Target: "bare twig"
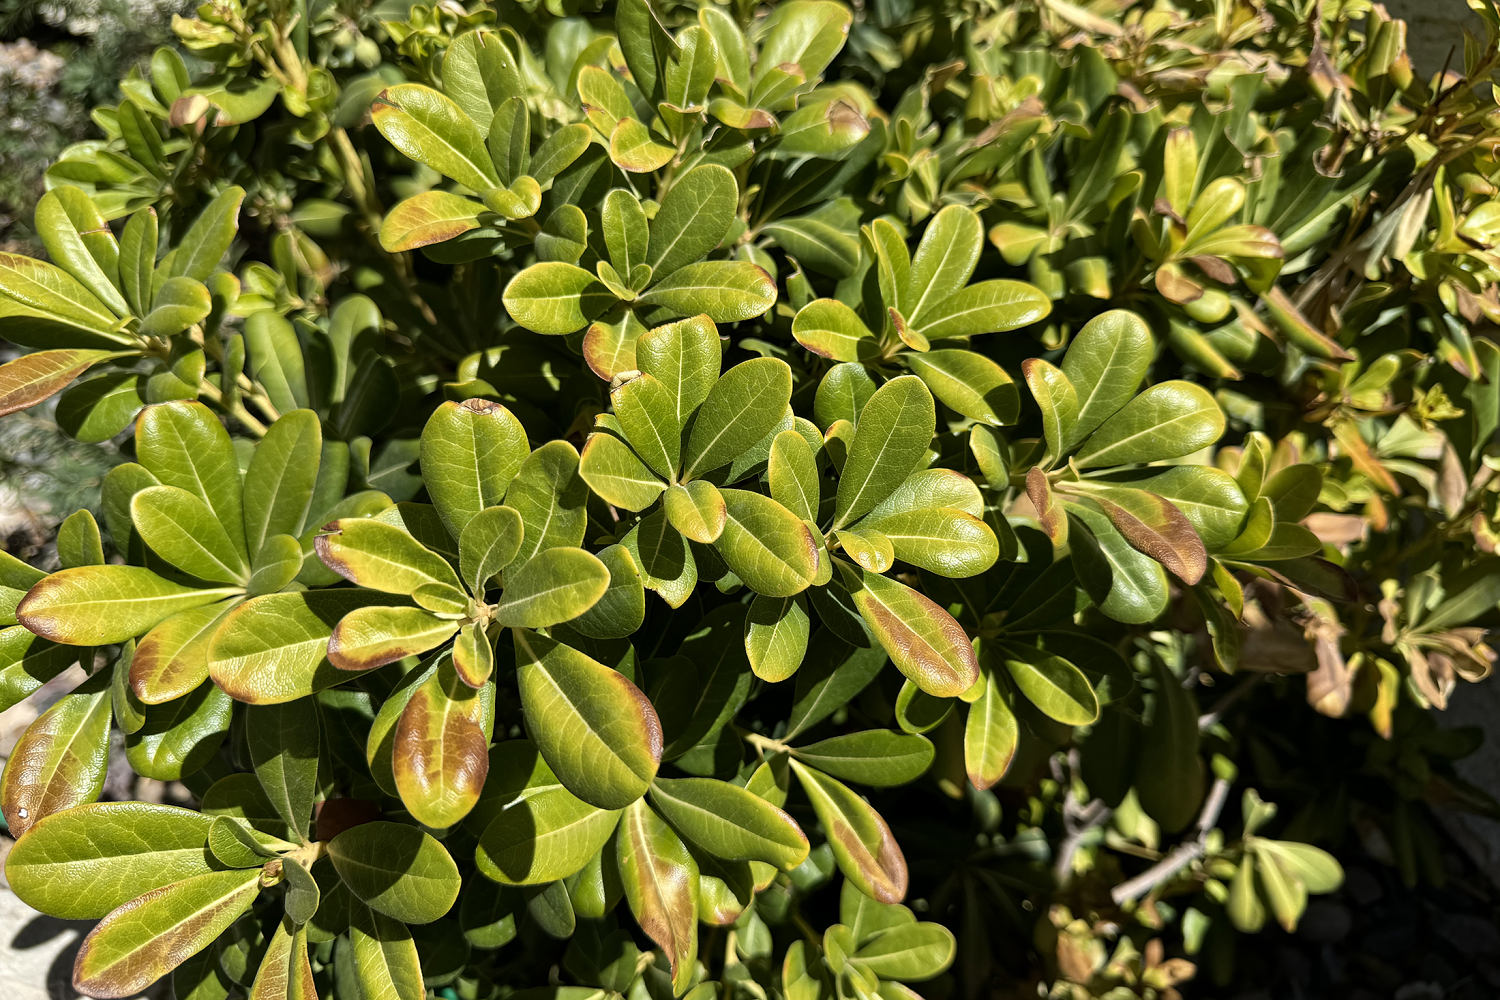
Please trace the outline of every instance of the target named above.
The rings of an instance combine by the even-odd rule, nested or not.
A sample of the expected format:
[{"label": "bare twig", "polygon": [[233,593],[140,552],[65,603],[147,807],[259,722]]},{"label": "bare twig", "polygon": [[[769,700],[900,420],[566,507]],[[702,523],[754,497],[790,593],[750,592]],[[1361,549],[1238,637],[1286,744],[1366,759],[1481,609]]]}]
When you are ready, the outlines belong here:
[{"label": "bare twig", "polygon": [[1207,836],[1216,823],[1228,799],[1231,782],[1219,777],[1211,788],[1194,828],[1193,839],[1180,844],[1149,869],[1137,876],[1111,889],[1112,900],[1118,905],[1135,900],[1147,894],[1176,875],[1180,871],[1205,854]]}]

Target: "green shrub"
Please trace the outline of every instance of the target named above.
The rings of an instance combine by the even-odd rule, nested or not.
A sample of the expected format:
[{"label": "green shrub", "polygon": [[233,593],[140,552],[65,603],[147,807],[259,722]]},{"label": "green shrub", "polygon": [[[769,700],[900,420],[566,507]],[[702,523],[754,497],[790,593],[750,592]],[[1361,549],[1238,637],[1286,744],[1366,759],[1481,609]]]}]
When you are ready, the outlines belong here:
[{"label": "green shrub", "polygon": [[[13,891],[55,917],[101,920],[78,952],[75,985],[95,997],[132,996],[167,974],[182,1000],[537,996],[788,1000],[1023,992],[1054,997],[1169,997],[1203,965],[1227,982],[1242,934],[1297,925],[1311,895],[1338,889],[1354,816],[1391,844],[1391,862],[1410,883],[1441,867],[1426,803],[1441,794],[1493,808],[1450,774],[1473,741],[1427,717],[1495,660],[1484,640],[1500,600],[1495,467],[1500,410],[1496,84],[1500,12],[1446,77],[1422,80],[1404,53],[1404,26],[1362,0],[883,2],[673,3],[434,5],[215,0],[173,24],[183,51],[160,49],[94,117],[104,137],[71,147],[50,167],[34,225],[51,261],[0,254],[0,335],[29,351],[0,368],[0,414],[58,395],[57,423],[84,443],[124,438],[97,505],[62,522],[55,573],[0,556],[0,708],[16,704],[76,662],[90,673],[27,728],[0,779]],[[137,775],[180,785],[194,807],[99,801],[114,728]]]}]

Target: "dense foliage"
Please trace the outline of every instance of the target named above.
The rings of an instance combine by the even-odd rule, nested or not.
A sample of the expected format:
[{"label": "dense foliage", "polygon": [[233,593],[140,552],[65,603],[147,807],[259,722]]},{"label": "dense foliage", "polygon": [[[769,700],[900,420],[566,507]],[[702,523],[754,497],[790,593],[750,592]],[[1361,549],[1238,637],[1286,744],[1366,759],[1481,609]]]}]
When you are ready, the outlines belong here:
[{"label": "dense foliage", "polygon": [[[1404,53],[1404,27],[1364,0],[1047,0],[706,3],[379,4],[353,0],[210,0],[93,116],[103,135],[62,152],[34,218],[48,261],[0,253],[0,336],[28,351],[0,369],[0,414],[57,396],[57,423],[84,443],[126,437],[98,504],[61,524],[53,573],[0,553],[0,708],[15,704],[80,662],[84,679],[29,726],[0,778],[12,888],[56,917],[101,920],[78,952],[75,984],[94,997],[130,997],[168,973],[181,1000],[542,996],[783,1000],[997,994],[1166,999],[1189,979],[1234,977],[1238,935],[1298,924],[1311,895],[1336,890],[1354,826],[1411,882],[1438,868],[1427,800],[1493,805],[1450,775],[1471,741],[1432,723],[1460,681],[1486,677],[1500,585],[1500,347],[1500,160],[1500,12],[1444,76],[1424,80]],[[194,807],[99,801],[115,729],[136,774],[183,785]]]}]

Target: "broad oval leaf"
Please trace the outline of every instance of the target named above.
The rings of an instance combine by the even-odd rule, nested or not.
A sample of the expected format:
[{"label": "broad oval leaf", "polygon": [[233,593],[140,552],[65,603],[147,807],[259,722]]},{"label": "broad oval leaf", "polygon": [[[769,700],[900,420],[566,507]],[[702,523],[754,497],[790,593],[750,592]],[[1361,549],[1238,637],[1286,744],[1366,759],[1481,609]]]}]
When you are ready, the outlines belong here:
[{"label": "broad oval leaf", "polygon": [[54,349],[34,352],[0,365],[0,417],[33,406],[60,391],[95,364],[115,356],[109,351],[80,349]]},{"label": "broad oval leaf", "polygon": [[807,838],[791,817],[771,803],[742,787],[709,778],[689,777],[674,779],[659,778],[652,784],[651,801],[656,809],[682,836],[717,858],[746,861],[760,861],[789,870],[806,859],[809,848]]},{"label": "broad oval leaf", "polygon": [[619,809],[641,798],[655,776],[662,754],[662,726],[649,700],[625,676],[582,653],[536,633],[515,629],[513,633],[516,650],[518,683],[527,730],[545,760],[568,789],[584,801],[603,809]]},{"label": "broad oval leaf", "polygon": [[322,590],[271,594],[253,598],[231,610],[209,641],[208,666],[212,681],[236,700],[253,704],[268,704],[295,700],[347,679],[350,675],[334,667],[327,658],[329,638],[336,624],[351,610],[377,602],[379,595],[360,590]]},{"label": "broad oval leaf", "polygon": [[406,923],[431,923],[449,912],[457,898],[461,884],[458,868],[443,845],[427,833],[409,824],[375,821],[348,828],[328,842],[327,852],[340,878],[359,899],[378,912]]},{"label": "broad oval leaf", "polygon": [[684,317],[704,314],[716,323],[733,323],[748,320],[764,314],[776,303],[777,284],[764,269],[752,263],[736,260],[714,260],[688,264],[655,282],[639,299],[641,306],[658,307],[672,316]]},{"label": "broad oval leaf", "polygon": [[752,590],[767,597],[791,597],[810,586],[816,575],[820,558],[818,545],[806,523],[770,498],[749,491],[726,489],[721,491],[726,510],[726,521],[715,546],[731,570]]},{"label": "broad oval leaf", "polygon": [[738,186],[730,170],[719,164],[703,164],[683,173],[667,191],[649,228],[649,249],[646,261],[657,275],[666,275],[705,256],[722,242],[734,220],[738,206]]},{"label": "broad oval leaf", "polygon": [[1112,310],[1093,318],[1080,329],[1069,346],[1061,367],[1078,396],[1079,412],[1072,432],[1074,443],[1088,435],[1131,400],[1145,377],[1154,355],[1154,343],[1149,329],[1140,317],[1126,310]]},{"label": "broad oval leaf", "polygon": [[478,127],[452,100],[432,88],[417,84],[399,84],[382,91],[371,110],[371,120],[388,141],[410,159],[423,163],[460,184],[482,193],[500,183]]},{"label": "broad oval leaf", "polygon": [[508,314],[520,325],[536,333],[548,335],[565,335],[584,328],[616,301],[614,294],[591,272],[565,261],[547,261],[531,265],[514,276],[503,291],[502,300]]},{"label": "broad oval leaf", "polygon": [[579,474],[594,493],[613,506],[632,512],[640,511],[650,506],[667,486],[622,439],[609,430],[595,430],[585,443],[580,458]]},{"label": "broad oval leaf", "polygon": [[442,584],[457,590],[462,586],[456,573],[446,559],[429,549],[401,527],[372,518],[346,518],[328,524],[315,540],[317,554],[324,564],[357,586],[392,594],[410,595],[426,584]]},{"label": "broad oval leaf", "polygon": [[237,551],[229,535],[205,502],[196,495],[174,486],[154,486],[137,492],[131,499],[131,517],[136,531],[144,542],[161,557],[188,575],[212,582],[242,585],[249,577],[249,567],[242,553]]},{"label": "broad oval leaf", "polygon": [[460,403],[444,402],[435,410],[423,429],[420,446],[420,460],[424,484],[451,537],[459,538],[470,520],[483,509],[500,505],[511,482],[530,453],[526,433],[520,422],[504,405],[475,397]]},{"label": "broad oval leaf", "polygon": [[877,729],[838,735],[807,746],[793,748],[792,752],[797,758],[825,773],[839,779],[877,787],[897,786],[916,780],[930,767],[934,757],[933,746],[924,736]]},{"label": "broad oval leaf", "polygon": [[1218,440],[1225,428],[1225,416],[1214,398],[1202,387],[1183,381],[1169,381],[1152,386],[1133,399],[1107,420],[1084,442],[1075,459],[1079,468],[1115,466],[1164,460],[1188,455]]},{"label": "broad oval leaf", "polygon": [[683,481],[729,464],[763,440],[781,421],[791,397],[792,375],[790,367],[783,361],[773,358],[757,358],[734,366],[724,373],[710,391],[697,413],[683,458]]},{"label": "broad oval leaf", "polygon": [[526,790],[494,816],[480,836],[476,854],[477,867],[484,875],[504,885],[537,885],[568,877],[579,871],[604,847],[619,823],[620,811],[601,809],[580,800],[559,783]]},{"label": "broad oval leaf", "polygon": [[1019,643],[1004,643],[1001,647],[1001,654],[1008,673],[1022,693],[1045,715],[1065,725],[1089,725],[1100,715],[1098,697],[1088,679],[1077,666],[1057,655],[1036,647]]}]

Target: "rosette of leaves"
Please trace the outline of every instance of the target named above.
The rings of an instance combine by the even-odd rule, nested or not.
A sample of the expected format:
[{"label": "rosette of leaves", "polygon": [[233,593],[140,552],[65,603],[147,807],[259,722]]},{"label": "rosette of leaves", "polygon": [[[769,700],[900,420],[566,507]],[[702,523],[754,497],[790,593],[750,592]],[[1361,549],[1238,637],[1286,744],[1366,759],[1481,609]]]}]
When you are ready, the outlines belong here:
[{"label": "rosette of leaves", "polygon": [[1040,290],[1021,282],[997,278],[970,284],[984,242],[981,221],[972,209],[956,205],[946,207],[930,220],[913,255],[896,224],[879,218],[864,230],[864,239],[876,270],[879,299],[866,303],[866,316],[876,318],[877,335],[854,308],[835,298],[816,299],[799,309],[792,323],[792,334],[807,350],[840,363],[826,373],[818,396],[836,398],[862,389],[859,367],[881,374],[905,370],[921,378],[936,398],[962,417],[995,425],[1013,423],[1019,414],[1019,396],[1012,378],[988,356],[962,347],[974,336],[1016,329],[1046,317],[1051,305]]},{"label": "rosette of leaves", "polygon": [[[260,746],[272,752],[252,775],[232,774],[209,788],[202,812],[137,802],[91,804],[48,817],[7,857],[7,877],[17,895],[37,906],[68,913],[72,919],[101,919],[82,942],[74,967],[74,980],[95,997],[132,997],[168,973],[179,991],[226,989],[236,972],[252,996],[309,995],[316,990],[308,948],[342,934],[350,945],[349,972],[361,988],[407,999],[422,996],[422,967],[410,926],[435,922],[454,906],[461,886],[459,869],[445,847],[431,835],[408,824],[368,819],[342,828],[319,822],[318,840],[309,840],[305,824],[318,786],[317,714],[305,703],[308,715],[268,721]],[[235,971],[215,953],[258,924],[259,915],[269,919],[268,934]],[[285,741],[290,726],[310,724],[311,757],[289,757]],[[301,810],[301,833],[265,816],[273,805]],[[256,716],[252,716],[250,746],[256,749]]]},{"label": "rosette of leaves", "polygon": [[473,400],[440,406],[423,430],[420,452],[431,505],[402,504],[372,518],[345,518],[328,524],[315,543],[322,562],[359,587],[409,599],[409,604],[372,603],[343,613],[327,639],[327,661],[341,671],[364,671],[449,645],[452,651],[403,678],[400,697],[387,700],[370,749],[372,768],[392,767],[394,788],[414,815],[431,827],[449,827],[475,806],[486,775],[488,735],[493,726],[495,640],[508,628],[513,636],[523,713],[546,762],[580,798],[602,808],[619,809],[645,792],[660,759],[660,725],[650,704],[627,677],[542,631],[567,623],[585,636],[615,637],[639,627],[645,597],[628,553],[617,547],[604,553],[609,562],[582,549],[587,491],[578,475],[579,459],[570,444],[555,440],[531,452],[519,421],[499,403]]},{"label": "rosette of leaves", "polygon": [[588,327],[583,344],[585,358],[596,373],[607,379],[636,367],[629,363],[636,341],[647,326],[703,313],[716,323],[734,323],[759,317],[776,302],[776,285],[764,269],[748,261],[704,259],[725,240],[738,215],[739,190],[733,174],[723,165],[704,163],[681,174],[665,192],[650,219],[637,196],[620,187],[605,195],[598,218],[604,246],[592,270],[582,267],[583,236],[572,259],[541,260],[517,273],[506,286],[503,299],[507,311],[518,324],[540,334],[563,335]]},{"label": "rosette of leaves", "polygon": [[775,358],[754,358],[721,371],[721,346],[715,325],[708,316],[699,316],[651,329],[639,337],[633,353],[638,370],[625,376],[612,392],[612,412],[600,416],[583,449],[578,472],[594,493],[618,510],[640,515],[632,526],[621,525],[617,535],[639,569],[643,583],[675,608],[684,603],[696,587],[705,550],[694,547],[712,545],[729,572],[757,594],[788,598],[810,586],[820,570],[818,550],[811,531],[795,513],[756,490],[730,488],[756,473],[768,459],[773,437],[796,423],[791,411],[792,373],[787,363]]},{"label": "rosette of leaves", "polygon": [[218,266],[235,238],[243,190],[231,186],[212,203],[159,260],[157,213],[149,207],[131,216],[118,239],[94,202],[78,187],[64,186],[48,192],[38,203],[34,222],[52,263],[14,254],[0,255],[0,330],[11,342],[38,349],[0,367],[0,415],[32,406],[64,389],[89,369],[110,362],[117,370],[79,384],[60,404],[59,422],[81,441],[103,441],[122,431],[146,403],[195,398],[223,390],[204,381],[210,359],[206,345],[215,342],[219,323],[238,297],[238,282]]},{"label": "rosette of leaves", "polygon": [[607,808],[577,798],[529,740],[515,740],[498,744],[493,752],[497,775],[466,824],[478,834],[476,860],[481,873],[503,886],[532,887],[532,891],[556,894],[559,904],[581,917],[602,917],[621,896],[643,930],[661,947],[671,967],[674,992],[683,992],[695,971],[699,924],[732,925],[779,871],[792,869],[808,857],[808,841],[796,823],[779,806],[785,798],[757,774],[744,784],[705,777],[654,777],[646,797]]},{"label": "rosette of leaves", "polygon": [[1208,866],[1214,877],[1206,884],[1210,897],[1223,904],[1232,926],[1243,933],[1256,933],[1263,929],[1268,913],[1285,929],[1295,928],[1305,910],[1309,895],[1331,893],[1343,883],[1343,869],[1332,855],[1310,844],[1264,838],[1256,832],[1275,817],[1277,807],[1260,799],[1253,789],[1246,789],[1243,805],[1244,827],[1237,864],[1228,858],[1217,858]]},{"label": "rosette of leaves", "polygon": [[874,901],[846,881],[840,893],[839,922],[825,929],[820,956],[803,941],[795,942],[788,950],[780,971],[784,995],[795,1000],[822,1000],[836,996],[918,998],[918,994],[906,985],[933,979],[952,964],[958,946],[951,932],[940,924],[920,920],[904,905]]},{"label": "rosette of leaves", "polygon": [[[321,518],[389,506],[389,498],[372,490],[345,497],[348,461],[323,448],[320,425],[310,411],[293,412],[280,419],[253,451],[243,475],[231,439],[217,419],[198,402],[174,402],[147,407],[136,424],[136,463],[124,463],[108,473],[103,489],[105,525],[125,564],[106,563],[100,529],[86,510],[71,517],[60,547],[64,568],[46,576],[7,558],[7,587],[27,588],[12,607],[0,667],[6,705],[24,697],[76,660],[92,667],[98,649],[110,665],[96,672],[25,731],[0,780],[0,805],[18,835],[50,813],[98,798],[107,768],[110,719],[126,734],[126,757],[136,772],[165,781],[191,776],[213,758],[230,728],[231,700],[253,684],[264,690],[287,678],[261,674],[257,663],[241,661],[212,670],[211,649],[219,630],[247,614],[265,624],[267,604],[303,624],[350,602],[350,595],[297,588],[326,581],[322,567],[308,556]],[[312,682],[310,670],[291,684]]]},{"label": "rosette of leaves", "polygon": [[[443,54],[441,91],[418,83],[401,83],[379,93],[370,116],[382,135],[405,156],[434,170],[458,186],[460,193],[431,189],[404,199],[389,210],[380,226],[382,248],[396,252],[464,239],[443,251],[444,259],[473,259],[486,254],[497,239],[528,244],[538,229],[532,219],[541,208],[544,192],[590,145],[587,125],[548,123],[551,130],[532,141],[533,112],[526,98],[536,88],[508,37],[487,30],[461,34]],[[562,211],[568,222],[576,221],[574,212]]]},{"label": "rosette of leaves", "polygon": [[[1180,465],[1124,479],[1122,469],[1179,459],[1216,442],[1225,428],[1225,415],[1207,390],[1186,381],[1164,382],[1137,392],[1151,362],[1155,344],[1144,322],[1133,314],[1119,310],[1091,319],[1072,341],[1059,367],[1037,357],[1023,364],[1024,376],[1041,412],[1044,437],[1032,446],[1039,458],[1025,473],[1025,487],[1041,525],[1058,545],[1067,543],[1084,587],[1106,615],[1132,624],[1152,620],[1165,609],[1169,596],[1167,570],[1187,584],[1196,584],[1208,570],[1207,542],[1222,544],[1237,535],[1248,503],[1230,476],[1207,466]],[[994,435],[978,426],[970,438],[976,453],[994,455]]]}]

